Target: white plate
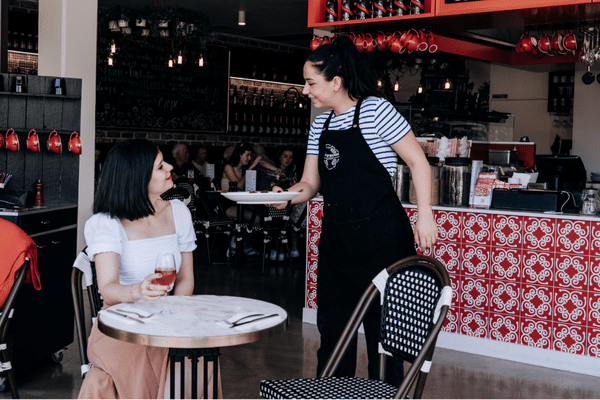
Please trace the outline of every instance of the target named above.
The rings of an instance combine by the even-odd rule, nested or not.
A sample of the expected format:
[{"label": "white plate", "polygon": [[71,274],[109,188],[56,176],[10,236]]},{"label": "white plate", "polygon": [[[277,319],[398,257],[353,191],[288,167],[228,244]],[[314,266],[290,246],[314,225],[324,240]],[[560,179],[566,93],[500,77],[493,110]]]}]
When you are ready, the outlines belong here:
[{"label": "white plate", "polygon": [[246,192],[229,192],[225,193],[220,193],[225,197],[240,204],[273,204],[284,203],[294,198],[300,194],[300,192],[277,192],[279,193],[271,192],[264,193],[258,192],[254,193]]}]

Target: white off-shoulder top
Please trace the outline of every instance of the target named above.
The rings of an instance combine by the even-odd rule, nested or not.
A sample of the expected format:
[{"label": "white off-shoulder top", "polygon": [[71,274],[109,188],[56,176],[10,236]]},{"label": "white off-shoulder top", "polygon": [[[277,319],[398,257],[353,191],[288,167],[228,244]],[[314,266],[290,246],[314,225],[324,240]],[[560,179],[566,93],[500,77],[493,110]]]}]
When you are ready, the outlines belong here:
[{"label": "white off-shoulder top", "polygon": [[85,224],[84,233],[87,248],[86,252],[92,261],[97,253],[113,252],[120,255],[119,281],[123,285],[131,285],[141,282],[147,276],[154,273],[155,261],[158,254],[163,253],[174,253],[178,272],[182,261],[181,252],[192,252],[196,247],[195,241],[196,237],[190,211],[181,200],[170,200],[175,224],[175,234],[151,238],[135,240],[129,240],[121,222],[105,213],[99,213],[92,216]]}]

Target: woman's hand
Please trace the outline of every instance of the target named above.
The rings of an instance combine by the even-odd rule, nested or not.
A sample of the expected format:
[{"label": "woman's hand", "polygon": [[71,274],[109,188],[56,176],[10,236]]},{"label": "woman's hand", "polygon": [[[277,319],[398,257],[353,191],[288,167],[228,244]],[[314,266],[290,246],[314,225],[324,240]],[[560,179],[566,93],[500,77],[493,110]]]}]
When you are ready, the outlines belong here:
[{"label": "woman's hand", "polygon": [[[153,281],[163,276],[159,273],[153,273],[145,278],[138,286],[139,286],[139,299],[153,301],[158,299],[165,295],[169,289],[171,285],[161,285],[157,283],[153,283]],[[138,296],[134,296],[135,299]]]},{"label": "woman's hand", "polygon": [[[266,206],[269,206],[274,208],[278,210],[282,210],[286,208],[287,207],[287,203],[278,203],[274,204],[266,204]],[[281,187],[277,186],[273,186],[272,191],[272,192],[277,193],[283,192],[284,191]]]},{"label": "woman's hand", "polygon": [[433,212],[425,213],[419,213],[417,219],[414,231],[414,239],[416,244],[420,247],[423,252],[425,252],[431,248],[437,242],[438,234],[438,230],[437,226],[433,217]]}]

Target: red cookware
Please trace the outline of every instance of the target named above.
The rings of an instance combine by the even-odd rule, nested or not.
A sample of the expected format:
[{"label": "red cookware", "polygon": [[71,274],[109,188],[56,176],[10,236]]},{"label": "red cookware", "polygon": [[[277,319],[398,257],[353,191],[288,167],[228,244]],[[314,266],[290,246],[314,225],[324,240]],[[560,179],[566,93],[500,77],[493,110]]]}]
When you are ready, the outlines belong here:
[{"label": "red cookware", "polygon": [[82,152],[82,144],[78,132],[74,131],[70,136],[68,144],[68,150],[75,154],[80,155]]},{"label": "red cookware", "polygon": [[27,141],[26,140],[27,146],[27,148],[33,152],[40,152],[39,138],[35,130],[36,129],[31,129],[28,134]]},{"label": "red cookware", "polygon": [[12,128],[10,128],[6,133],[6,148],[11,151],[14,152],[18,152],[20,149],[20,144],[18,136]]},{"label": "red cookware", "polygon": [[57,154],[61,154],[62,152],[62,144],[61,139],[57,132],[55,130],[51,132],[47,141],[47,146],[48,150],[52,152]]}]

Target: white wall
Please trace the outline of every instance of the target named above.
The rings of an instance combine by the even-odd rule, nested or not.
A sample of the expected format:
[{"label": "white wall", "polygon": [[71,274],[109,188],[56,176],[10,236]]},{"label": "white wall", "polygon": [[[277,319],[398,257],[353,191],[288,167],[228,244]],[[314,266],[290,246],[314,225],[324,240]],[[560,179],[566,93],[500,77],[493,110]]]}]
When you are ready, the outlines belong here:
[{"label": "white wall", "polygon": [[[574,104],[573,123],[573,149],[572,153],[581,157],[588,172],[600,172],[600,85],[597,80],[589,85],[584,85],[581,79],[583,75],[587,70],[586,66],[582,63],[577,63],[575,71]],[[600,73],[600,63],[592,67],[591,71],[597,77]]]},{"label": "white wall", "polygon": [[97,0],[39,0],[39,39],[38,70],[39,75],[75,78],[82,79],[81,126],[80,136],[82,141],[83,150],[80,161],[79,176],[78,240],[77,250],[84,248],[83,229],[85,222],[92,214],[94,169],[95,129],[95,92],[96,70],[97,15],[98,7]]}]

